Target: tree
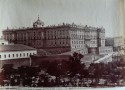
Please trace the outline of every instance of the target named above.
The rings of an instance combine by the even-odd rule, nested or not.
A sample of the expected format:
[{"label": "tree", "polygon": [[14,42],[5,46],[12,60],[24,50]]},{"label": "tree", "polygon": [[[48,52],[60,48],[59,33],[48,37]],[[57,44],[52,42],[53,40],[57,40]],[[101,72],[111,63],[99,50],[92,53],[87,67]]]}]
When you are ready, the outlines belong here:
[{"label": "tree", "polygon": [[5,77],[6,75],[9,76],[14,72],[13,65],[14,64],[4,64],[2,68],[2,70],[3,68],[2,73],[4,73]]},{"label": "tree", "polygon": [[47,72],[51,75],[55,75],[53,76],[59,77],[61,75],[66,75],[69,70],[69,62],[68,61],[64,61],[60,62],[54,61],[55,62],[51,62],[48,67]]},{"label": "tree", "polygon": [[74,52],[73,54],[74,55],[70,57],[71,64],[70,65],[71,76],[73,76],[79,73],[80,73],[81,69],[82,69],[82,65],[80,60],[81,60],[82,57],[83,59],[83,55],[79,53]]}]

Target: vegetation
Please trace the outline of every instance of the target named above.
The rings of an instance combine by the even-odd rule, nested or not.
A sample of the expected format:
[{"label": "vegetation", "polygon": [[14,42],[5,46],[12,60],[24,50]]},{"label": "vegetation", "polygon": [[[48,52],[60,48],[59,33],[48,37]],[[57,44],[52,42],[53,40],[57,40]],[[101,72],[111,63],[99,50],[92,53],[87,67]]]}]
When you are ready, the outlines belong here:
[{"label": "vegetation", "polygon": [[[12,64],[7,64],[2,67],[2,71],[0,74],[0,85],[9,85],[13,86],[17,85],[28,86],[34,86],[32,87],[38,86],[42,86],[46,87],[51,86],[49,87],[56,86],[96,86],[103,85],[107,86],[111,84],[121,85],[120,84],[120,83],[124,83],[125,79],[125,65],[123,62],[124,60],[122,59],[115,61],[107,63],[91,63],[89,67],[87,68],[85,64],[80,61],[84,56],[78,53],[74,53],[73,56],[71,56],[69,61],[57,62],[58,61],[50,62],[42,62],[42,64],[37,66],[22,66],[17,68],[19,69],[14,69]],[[101,81],[99,80],[103,79],[104,83],[100,84]],[[120,81],[122,82],[119,82]]]}]

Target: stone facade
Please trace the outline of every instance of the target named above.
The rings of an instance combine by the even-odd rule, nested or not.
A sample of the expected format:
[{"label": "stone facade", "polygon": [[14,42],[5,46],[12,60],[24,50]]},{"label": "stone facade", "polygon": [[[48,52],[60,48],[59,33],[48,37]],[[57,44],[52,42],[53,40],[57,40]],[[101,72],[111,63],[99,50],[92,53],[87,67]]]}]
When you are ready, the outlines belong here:
[{"label": "stone facade", "polygon": [[71,24],[67,24],[64,23],[61,25],[54,26],[56,25],[50,26],[44,26],[44,24],[43,22],[39,20],[39,16],[37,21],[33,23],[33,27],[29,28],[10,29],[8,28],[5,30],[3,32],[4,39],[10,42],[17,44],[22,44],[26,45],[39,49],[43,49],[49,51],[49,52],[57,54],[62,53],[73,50],[77,50],[84,49],[86,47],[90,49],[92,48],[93,49],[97,50],[97,47],[101,46],[105,46],[105,29],[103,28],[98,28],[87,26],[88,25],[84,26],[77,25],[73,23]]}]

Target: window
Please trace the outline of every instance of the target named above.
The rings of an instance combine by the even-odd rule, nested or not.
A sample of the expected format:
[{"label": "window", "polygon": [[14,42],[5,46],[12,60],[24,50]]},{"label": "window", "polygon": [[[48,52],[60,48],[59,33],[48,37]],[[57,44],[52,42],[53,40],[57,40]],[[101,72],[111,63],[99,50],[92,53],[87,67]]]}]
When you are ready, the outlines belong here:
[{"label": "window", "polygon": [[6,55],[4,55],[4,58],[6,58]]},{"label": "window", "polygon": [[28,57],[28,52],[27,55]]},{"label": "window", "polygon": [[22,56],[21,52],[20,54],[20,58]]},{"label": "window", "polygon": [[10,57],[10,54],[7,56]]},{"label": "window", "polygon": [[15,55],[18,57],[18,54]]},{"label": "window", "polygon": [[13,56],[14,58],[14,53]]},{"label": "window", "polygon": [[1,54],[0,57],[1,59]]},{"label": "window", "polygon": [[23,56],[25,56],[25,53],[23,53]]}]

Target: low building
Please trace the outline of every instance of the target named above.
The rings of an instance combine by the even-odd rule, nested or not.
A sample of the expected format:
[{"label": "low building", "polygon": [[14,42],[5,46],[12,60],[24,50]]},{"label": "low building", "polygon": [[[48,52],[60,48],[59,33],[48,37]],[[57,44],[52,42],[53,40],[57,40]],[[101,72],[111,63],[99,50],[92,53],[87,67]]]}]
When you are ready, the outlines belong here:
[{"label": "low building", "polygon": [[113,47],[111,46],[107,46],[105,47],[99,47],[99,54],[101,55],[110,54],[108,53],[113,53]]},{"label": "low building", "polygon": [[15,45],[0,45],[0,60],[5,60],[14,59],[25,58],[29,58],[31,54],[32,55],[37,54],[37,53],[36,49],[25,45],[17,44],[13,44]]},{"label": "low building", "polygon": [[113,37],[111,38],[106,38],[105,42],[106,46],[112,46],[113,47],[113,51],[119,51],[120,50],[122,45],[123,45],[123,42],[122,37]]},{"label": "low building", "polygon": [[14,61],[20,62],[20,66],[21,65],[26,63],[22,61],[25,59],[26,60],[24,61],[29,60],[30,56],[36,54],[37,54],[37,50],[36,49],[25,45],[19,44],[12,44],[14,45],[10,44],[12,45],[0,45],[0,65],[1,63],[0,67],[1,66],[4,64],[6,64],[6,61],[8,65],[10,63],[15,65],[18,64]]}]

